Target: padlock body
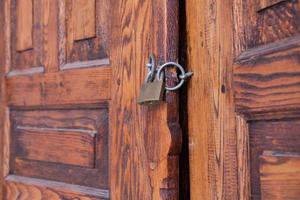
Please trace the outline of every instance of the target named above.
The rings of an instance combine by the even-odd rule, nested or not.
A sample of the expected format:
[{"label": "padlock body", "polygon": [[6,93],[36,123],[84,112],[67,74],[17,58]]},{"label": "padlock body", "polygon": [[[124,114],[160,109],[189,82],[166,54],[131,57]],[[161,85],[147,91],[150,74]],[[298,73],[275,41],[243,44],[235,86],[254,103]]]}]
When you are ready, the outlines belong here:
[{"label": "padlock body", "polygon": [[142,105],[147,105],[156,104],[162,101],[163,94],[164,88],[164,82],[159,80],[154,80],[156,81],[144,83],[141,87],[140,94],[140,95],[138,99],[138,103]]}]

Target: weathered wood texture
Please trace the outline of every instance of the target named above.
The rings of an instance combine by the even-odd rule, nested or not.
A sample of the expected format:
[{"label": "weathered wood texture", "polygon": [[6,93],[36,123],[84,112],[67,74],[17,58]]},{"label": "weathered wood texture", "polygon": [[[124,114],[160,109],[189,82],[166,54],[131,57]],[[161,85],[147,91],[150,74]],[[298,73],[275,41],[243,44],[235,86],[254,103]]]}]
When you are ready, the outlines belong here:
[{"label": "weathered wood texture", "polygon": [[211,0],[187,0],[186,3],[188,56],[187,61],[188,68],[194,72],[194,75],[188,84],[188,129],[189,133],[191,194],[191,200],[202,199],[238,199],[237,172],[237,140],[235,132],[235,120],[232,84],[233,42],[232,34],[233,28],[233,18],[232,13],[233,1]]},{"label": "weathered wood texture", "polygon": [[[251,183],[252,197],[255,199],[260,199],[261,195],[261,191],[265,189],[261,186],[261,180],[264,180],[265,176],[264,176],[263,172],[260,172],[260,165],[262,170],[266,169],[262,165],[264,164],[262,156],[264,156],[265,151],[274,151],[273,156],[277,156],[282,158],[283,164],[285,163],[285,159],[284,154],[289,152],[296,156],[300,156],[300,139],[299,128],[300,124],[299,120],[288,120],[284,121],[276,121],[256,122],[250,123],[250,135],[251,167]],[[288,184],[289,178],[289,173],[293,173],[293,168],[288,165],[285,169],[287,174],[284,173],[278,169],[278,174],[281,175],[282,181]],[[276,167],[276,162],[274,162],[274,167]],[[285,157],[289,157],[287,153]],[[267,185],[264,186],[267,187]]]},{"label": "weathered wood texture", "polygon": [[237,148],[238,170],[238,199],[243,200],[250,200],[251,198],[251,183],[250,164],[250,158],[249,160],[250,155],[249,134],[249,125],[247,121],[242,117],[237,115],[236,119],[236,123],[237,143]]},{"label": "weathered wood texture", "polygon": [[271,6],[267,7],[259,12],[258,6],[263,2],[260,0],[235,0],[235,24],[237,33],[236,41],[236,45],[241,45],[239,50],[241,51],[236,52],[239,54],[248,49],[257,47],[260,45],[270,44],[276,42],[283,39],[287,39],[294,36],[298,36],[300,32],[299,23],[299,5],[298,1],[282,1],[279,3],[270,3]]},{"label": "weathered wood texture", "polygon": [[[188,67],[194,71],[194,75],[188,86],[188,122],[190,157],[191,199],[261,199],[261,193],[259,167],[259,157],[254,157],[269,147],[257,147],[264,141],[271,145],[274,151],[280,149],[284,152],[292,151],[291,148],[299,146],[295,130],[299,129],[297,120],[291,118],[299,118],[300,101],[299,90],[299,1],[232,0],[228,1],[208,0],[197,1],[187,0],[186,2],[188,57],[187,56]],[[260,130],[250,130],[255,126],[261,124]],[[298,191],[294,191],[291,199],[295,198]],[[299,155],[299,149],[293,152]],[[282,145],[288,149],[281,149]],[[293,170],[290,166],[286,170]]]},{"label": "weathered wood texture", "polygon": [[[296,117],[300,109],[299,92],[299,46],[300,36],[299,24],[300,14],[299,16],[300,5],[298,1],[247,1],[235,0],[235,47],[236,61],[234,69],[234,82],[236,110],[248,118],[270,119],[275,118],[275,113],[278,119],[292,116]],[[268,4],[263,10],[257,11],[257,4],[254,3]]]},{"label": "weathered wood texture", "polygon": [[[0,19],[0,23],[4,28],[0,32],[5,40],[0,46],[5,51],[1,60],[1,93],[1,123],[3,151],[1,163],[1,172],[5,180],[1,187],[5,189],[2,198],[11,200],[20,199],[108,199],[165,199],[178,199],[178,157],[181,147],[181,132],[178,120],[178,108],[177,93],[173,92],[166,93],[166,102],[151,108],[140,107],[136,102],[140,86],[146,74],[146,64],[150,53],[154,52],[159,63],[177,59],[178,25],[178,1],[170,0],[141,1],[109,0],[54,0],[32,1],[32,47],[18,52],[16,45],[18,37],[16,33],[17,19],[20,14],[16,8],[20,0],[3,0],[0,4],[4,4],[4,12]],[[168,84],[174,84],[177,80],[175,70],[168,70],[166,74]],[[22,27],[30,28],[22,22]]]},{"label": "weathered wood texture", "polygon": [[108,114],[107,109],[89,108],[91,109],[55,110],[23,111],[11,111],[12,130],[11,149],[11,164],[10,169],[14,174],[64,182],[100,188],[108,188]]},{"label": "weathered wood texture", "polygon": [[[1,117],[0,124],[0,133],[1,131],[0,138],[0,147],[1,145],[0,152],[0,163],[1,161],[0,168],[0,198],[2,198],[3,194],[3,189],[2,184],[3,186],[4,168],[4,162],[3,164],[4,158],[4,147],[3,149],[4,143],[4,134],[5,114],[5,102],[4,97],[5,97],[4,93],[5,93],[4,81],[4,77],[6,66],[6,56],[5,47],[1,46],[0,51],[0,119]],[[4,1],[0,1],[0,25],[1,27],[5,27],[5,9],[5,5]],[[0,29],[0,44],[5,44],[5,37],[6,31],[4,28]]]},{"label": "weathered wood texture", "polygon": [[[114,41],[112,47],[118,51],[113,52],[112,61],[112,66],[123,66],[113,69],[113,90],[116,94],[112,96],[112,106],[111,124],[112,136],[111,145],[114,156],[111,160],[111,170],[112,182],[111,187],[113,199],[178,199],[178,155],[180,147],[180,129],[178,121],[176,93],[168,93],[166,97],[167,103],[147,108],[138,106],[136,104],[141,83],[143,82],[146,71],[145,63],[148,62],[149,53],[154,52],[159,63],[169,60],[176,61],[177,55],[177,1],[169,0],[141,1],[137,0],[131,1],[122,0],[116,2],[113,10],[114,22],[112,27],[119,27],[119,29],[113,33]],[[176,76],[172,73],[168,75],[168,83],[172,82]],[[142,143],[147,148],[138,148]]]},{"label": "weathered wood texture", "polygon": [[295,200],[299,199],[300,195],[300,154],[287,153],[279,154],[275,152],[264,152],[260,158],[260,162],[261,190],[262,194],[261,199],[270,199],[279,200],[284,199]]},{"label": "weathered wood texture", "polygon": [[8,176],[9,170],[9,128],[10,130],[9,123],[9,114],[8,110],[6,106],[6,98],[5,75],[9,70],[11,63],[11,57],[10,48],[11,50],[10,42],[6,42],[11,36],[11,30],[8,25],[11,23],[11,19],[5,16],[10,16],[11,11],[10,7],[10,3],[6,1],[0,1],[0,7],[1,10],[0,15],[0,21],[1,27],[7,27],[0,30],[0,41],[1,39],[0,47],[1,45],[0,52],[1,52],[0,57],[0,76],[1,81],[0,94],[0,133],[1,131],[0,138],[0,143],[1,147],[0,154],[1,152],[0,159],[1,157],[0,164],[1,162],[0,171],[0,185],[1,183],[0,192],[0,198],[3,198],[4,192],[4,186],[3,188],[4,181],[4,177]]},{"label": "weathered wood texture", "polygon": [[96,34],[96,29],[95,31],[96,25],[95,23],[96,19],[95,11],[96,1],[94,0],[73,0],[72,3],[72,25],[74,32],[74,40],[79,40],[94,37]]},{"label": "weathered wood texture", "polygon": [[259,11],[263,9],[267,9],[268,7],[273,6],[279,3],[286,1],[289,1],[287,0],[260,0],[259,5],[259,9],[261,9],[257,11]]},{"label": "weathered wood texture", "polygon": [[21,199],[41,200],[45,199],[50,200],[73,199],[84,200],[100,200],[109,199],[109,192],[106,190],[101,190],[88,187],[81,186],[77,186],[72,184],[60,183],[62,182],[47,181],[38,179],[9,175],[5,180],[5,194],[3,198],[8,200]]},{"label": "weathered wood texture", "polygon": [[9,2],[10,7],[5,9],[10,9],[10,15],[8,20],[12,22],[9,25],[11,29],[11,50],[12,62],[10,66],[9,65],[10,70],[29,69],[33,67],[38,67],[43,66],[43,51],[44,45],[43,36],[43,32],[49,30],[48,27],[44,27],[43,24],[45,17],[41,11],[47,1],[19,0],[13,0]]},{"label": "weathered wood texture", "polygon": [[33,47],[33,37],[32,33],[33,29],[33,1],[31,0],[25,0],[21,1],[17,1],[17,8],[16,12],[17,17],[16,22],[16,29],[17,33],[16,38],[16,49],[17,51],[21,51],[26,50]]},{"label": "weathered wood texture", "polygon": [[[77,62],[83,62],[109,58],[109,52],[114,50],[110,46],[110,40],[112,39],[110,33],[111,23],[114,19],[111,14],[112,9],[110,0],[69,0],[65,1],[59,1],[60,9],[60,13],[59,17],[60,23],[59,29],[60,33],[60,48],[67,48],[60,56],[60,68],[67,64],[74,64]],[[91,67],[90,65],[85,67]]]},{"label": "weathered wood texture", "polygon": [[[300,104],[299,100],[300,96],[300,73],[298,57],[299,49],[298,47],[297,51],[286,51],[280,50],[280,52],[265,56],[266,57],[261,57],[257,60],[253,62],[248,62],[244,65],[240,65],[235,68],[235,80],[234,80],[236,92],[236,98],[237,110],[244,113],[251,110],[254,112],[263,112],[275,110],[284,110],[288,108],[293,109],[300,108]],[[262,55],[263,50],[257,55]],[[276,48],[280,48],[279,44]],[[259,52],[259,49],[255,50]],[[296,44],[300,41],[299,39]]]},{"label": "weathered wood texture", "polygon": [[64,71],[56,73],[39,74],[35,74],[31,76],[19,76],[9,77],[6,82],[8,92],[6,97],[9,105],[14,106],[27,106],[50,105],[75,104],[84,103],[96,103],[102,100],[108,100],[111,96],[111,67],[100,67],[102,68],[76,70],[72,71]]},{"label": "weathered wood texture", "polygon": [[[235,14],[235,48],[236,62],[234,68],[234,84],[236,111],[243,116],[249,125],[250,156],[244,155],[243,158],[250,161],[245,164],[250,172],[251,188],[251,199],[295,199],[299,198],[296,180],[291,181],[288,174],[293,173],[293,167],[288,163],[289,152],[295,155],[299,155],[300,151],[299,146],[299,135],[297,131],[299,128],[299,111],[300,107],[299,94],[299,16],[299,11],[300,5],[298,1],[244,1],[236,0],[234,6]],[[277,181],[272,179],[281,176],[281,183],[286,183],[286,187],[282,186],[279,190],[280,184],[271,185]],[[272,167],[277,171],[277,175],[269,174],[268,170],[272,170],[269,165],[272,159]],[[265,151],[273,151],[271,158],[265,156]],[[280,171],[280,166],[284,166],[285,171]],[[243,181],[248,182],[248,175]],[[278,159],[278,163],[274,161]]]}]

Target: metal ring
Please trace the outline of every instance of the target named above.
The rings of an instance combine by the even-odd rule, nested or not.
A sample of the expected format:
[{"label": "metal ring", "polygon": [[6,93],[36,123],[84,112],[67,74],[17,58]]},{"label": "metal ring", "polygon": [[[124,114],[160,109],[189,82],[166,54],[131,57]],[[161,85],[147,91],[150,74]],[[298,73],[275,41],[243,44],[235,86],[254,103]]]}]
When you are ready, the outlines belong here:
[{"label": "metal ring", "polygon": [[[159,80],[161,79],[161,75],[162,71],[165,67],[172,66],[173,66],[177,67],[180,71],[181,73],[179,77],[185,77],[185,73],[186,74],[184,69],[180,64],[173,62],[168,62],[159,67],[158,71],[157,72],[157,79]],[[171,91],[178,90],[185,82],[185,78],[180,78],[181,80],[178,85],[177,85],[174,87],[165,87],[166,90]]]}]

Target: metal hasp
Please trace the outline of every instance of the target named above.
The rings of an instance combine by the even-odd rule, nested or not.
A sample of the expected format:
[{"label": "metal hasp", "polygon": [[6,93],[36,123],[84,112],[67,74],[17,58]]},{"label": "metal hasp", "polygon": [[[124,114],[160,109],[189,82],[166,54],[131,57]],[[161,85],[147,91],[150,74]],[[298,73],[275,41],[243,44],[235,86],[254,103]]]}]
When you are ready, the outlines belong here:
[{"label": "metal hasp", "polygon": [[159,68],[157,72],[157,79],[160,79],[161,77],[162,72],[163,74],[163,69],[167,67],[171,67],[174,66],[179,69],[179,70],[181,73],[179,76],[179,77],[181,80],[178,85],[174,86],[175,87],[170,87],[166,86],[165,89],[169,91],[172,91],[180,89],[189,77],[190,78],[193,74],[193,72],[185,72],[184,68],[179,64],[174,62],[168,62],[159,67]]},{"label": "metal hasp", "polygon": [[[145,81],[142,85],[140,92],[140,95],[138,99],[138,103],[142,105],[147,105],[156,104],[162,101],[163,99],[163,95],[165,90],[170,91],[174,91],[180,89],[189,77],[190,78],[193,74],[193,72],[185,72],[184,68],[179,64],[175,62],[168,62],[160,66],[156,69],[155,65],[156,65],[154,56],[151,54],[149,59],[149,63],[145,65],[148,67],[148,72]],[[165,86],[164,69],[167,67],[174,67],[174,66],[179,69],[180,73],[179,77],[180,81],[177,86],[171,87]]]}]

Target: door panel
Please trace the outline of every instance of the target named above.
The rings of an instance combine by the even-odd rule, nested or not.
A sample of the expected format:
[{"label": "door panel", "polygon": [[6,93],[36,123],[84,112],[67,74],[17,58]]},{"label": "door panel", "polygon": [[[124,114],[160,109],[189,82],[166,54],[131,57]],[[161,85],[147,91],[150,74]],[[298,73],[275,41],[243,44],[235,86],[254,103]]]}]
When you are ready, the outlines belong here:
[{"label": "door panel", "polygon": [[276,199],[295,199],[299,198],[300,192],[299,166],[300,146],[299,120],[282,120],[278,121],[250,122],[249,132],[250,136],[250,157],[251,181],[252,195],[253,197],[261,195],[261,199],[272,199],[273,197]]},{"label": "door panel", "polygon": [[300,193],[300,158],[298,154],[289,153],[267,152],[260,157],[261,191],[262,199],[287,199],[294,200],[299,199]]},{"label": "door panel", "polygon": [[194,75],[188,86],[188,121],[191,181],[191,199],[224,199],[263,200],[276,199],[299,199],[299,182],[298,159],[300,155],[299,132],[300,106],[300,64],[299,60],[300,46],[300,0],[231,0],[227,1],[217,0],[187,0],[186,14],[187,18],[187,62]]},{"label": "door panel", "polygon": [[108,33],[109,19],[106,15],[110,5],[110,1],[91,1],[86,4],[82,1],[40,1],[34,0],[26,1],[14,0],[5,2],[10,5],[12,47],[16,44],[16,48],[11,49],[11,65],[6,77],[7,104],[9,105],[10,141],[8,152],[9,174],[5,179],[4,199],[16,199],[19,192],[23,199],[37,199],[42,198],[51,199],[74,198],[78,196],[89,196],[95,198],[105,199],[109,198],[108,162],[109,112],[109,105],[111,85],[111,67],[109,62]]},{"label": "door panel", "polygon": [[[148,55],[153,52],[156,56],[159,63],[171,60],[176,61],[178,33],[177,26],[177,1],[161,1],[83,0],[5,0],[0,2],[1,14],[0,22],[4,28],[0,30],[0,36],[5,39],[0,45],[4,52],[0,55],[1,81],[1,102],[0,106],[1,116],[1,182],[0,199],[6,200],[75,199],[178,199],[178,155],[180,151],[180,140],[181,134],[178,119],[177,93],[171,92],[166,94],[167,101],[150,108],[140,107],[137,103],[137,97],[147,69],[145,65],[148,61]],[[169,70],[165,72],[169,84],[175,84],[177,80],[175,71]],[[151,144],[151,151],[147,149]]]},{"label": "door panel", "polygon": [[238,6],[237,16],[241,18],[239,32],[244,31],[244,35],[235,35],[239,42],[238,55],[234,69],[234,83],[236,111],[240,115],[247,121],[249,129],[245,134],[248,134],[249,140],[249,178],[250,186],[249,195],[251,199],[298,199],[300,194],[299,181],[299,173],[295,168],[299,167],[298,158],[300,155],[299,114],[300,104],[300,87],[299,83],[300,77],[299,48],[300,40],[299,18],[300,5],[299,1],[255,1],[265,6],[257,8],[254,1],[244,1],[240,4],[249,8],[247,9]]}]

